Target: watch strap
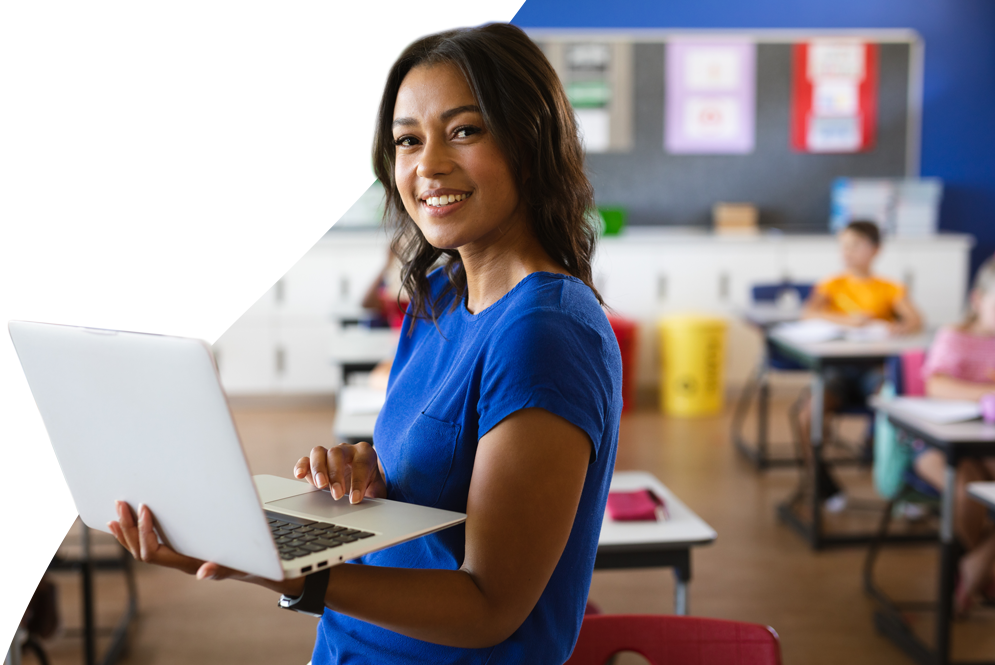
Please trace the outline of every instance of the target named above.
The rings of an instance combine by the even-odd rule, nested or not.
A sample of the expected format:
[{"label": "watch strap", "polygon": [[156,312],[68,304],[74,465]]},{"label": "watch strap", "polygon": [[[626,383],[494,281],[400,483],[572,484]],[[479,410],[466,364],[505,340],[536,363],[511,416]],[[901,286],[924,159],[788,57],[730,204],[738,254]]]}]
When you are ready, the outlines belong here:
[{"label": "watch strap", "polygon": [[325,607],[325,597],[330,576],[330,567],[307,576],[304,581],[303,593],[297,598],[282,595],[279,601],[280,607],[317,617],[322,617]]}]

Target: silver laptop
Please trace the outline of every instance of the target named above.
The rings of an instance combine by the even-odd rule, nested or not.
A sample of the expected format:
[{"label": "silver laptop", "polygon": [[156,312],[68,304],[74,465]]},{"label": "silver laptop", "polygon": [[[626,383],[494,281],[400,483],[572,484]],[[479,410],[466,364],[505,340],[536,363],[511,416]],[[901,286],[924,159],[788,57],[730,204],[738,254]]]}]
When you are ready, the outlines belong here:
[{"label": "silver laptop", "polygon": [[180,553],[271,579],[293,578],[463,522],[465,514],[369,497],[355,505],[299,480],[251,474],[207,343],[195,339],[19,321],[10,321],[8,329],[62,471],[84,524],[108,533],[107,522],[117,519],[114,500],[147,504],[154,513],[160,538]]}]

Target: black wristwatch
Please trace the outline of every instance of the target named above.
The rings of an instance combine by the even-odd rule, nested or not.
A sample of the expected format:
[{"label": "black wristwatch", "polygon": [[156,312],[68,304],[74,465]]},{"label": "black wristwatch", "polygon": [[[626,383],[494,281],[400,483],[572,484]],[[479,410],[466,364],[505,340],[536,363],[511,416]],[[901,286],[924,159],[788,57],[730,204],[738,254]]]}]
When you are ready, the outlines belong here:
[{"label": "black wristwatch", "polygon": [[321,618],[325,608],[325,597],[330,576],[330,569],[327,568],[319,572],[309,575],[305,578],[303,592],[301,596],[295,598],[282,595],[279,601],[279,607]]}]

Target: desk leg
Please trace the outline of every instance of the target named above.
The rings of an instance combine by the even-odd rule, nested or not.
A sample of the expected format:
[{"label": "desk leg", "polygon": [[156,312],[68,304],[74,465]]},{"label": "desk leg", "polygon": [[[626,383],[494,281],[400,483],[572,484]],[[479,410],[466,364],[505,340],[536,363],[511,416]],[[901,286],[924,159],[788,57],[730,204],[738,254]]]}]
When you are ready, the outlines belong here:
[{"label": "desk leg", "polygon": [[680,616],[687,616],[689,613],[689,603],[688,584],[691,578],[690,547],[680,553],[680,562],[675,564],[673,569],[675,583],[674,598],[674,614]]},{"label": "desk leg", "polygon": [[81,563],[83,615],[84,651],[84,664],[89,665],[96,665],[96,627],[94,613],[93,584],[93,564],[91,556],[89,528],[81,522],[81,539],[82,559]]},{"label": "desk leg", "polygon": [[954,581],[956,570],[956,544],[953,530],[953,520],[955,497],[956,465],[948,458],[945,474],[945,483],[941,508],[941,526],[940,531],[941,547],[938,602],[936,621],[936,664],[944,665],[950,662],[950,628],[954,590]]},{"label": "desk leg", "polygon": [[813,375],[811,389],[811,427],[810,431],[811,449],[811,462],[810,466],[811,480],[811,524],[810,543],[814,549],[819,549],[822,543],[822,514],[821,497],[823,493],[822,483],[824,475],[823,470],[824,401],[824,381],[821,371],[816,371]]},{"label": "desk leg", "polygon": [[18,583],[12,582],[3,582],[3,659],[4,665],[21,665],[21,642],[19,633],[20,621],[17,615],[17,599]]},{"label": "desk leg", "polygon": [[758,456],[760,461],[759,465],[761,469],[768,467],[768,428],[770,387],[766,371],[759,378],[759,382],[757,400],[757,440]]},{"label": "desk leg", "polygon": [[27,636],[24,627],[18,626],[9,649],[5,657],[4,665],[21,665],[22,661],[22,646]]}]

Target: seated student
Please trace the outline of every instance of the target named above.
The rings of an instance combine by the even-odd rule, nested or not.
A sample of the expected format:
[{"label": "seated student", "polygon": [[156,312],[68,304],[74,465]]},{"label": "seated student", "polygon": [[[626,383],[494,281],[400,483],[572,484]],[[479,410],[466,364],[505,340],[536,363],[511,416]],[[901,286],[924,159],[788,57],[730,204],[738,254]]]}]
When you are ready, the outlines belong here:
[{"label": "seated student", "polygon": [[[966,321],[957,326],[942,329],[937,335],[929,351],[923,370],[928,396],[949,399],[978,400],[985,394],[995,393],[995,256],[983,263],[976,277],[970,296],[970,312]],[[954,507],[955,534],[966,551],[960,562],[960,575],[954,601],[956,614],[963,616],[969,609],[975,595],[980,589],[988,600],[995,600],[995,585],[993,579],[995,556],[995,529],[984,507],[966,495],[966,486],[969,482],[995,480],[995,458],[963,460],[958,466]],[[915,474],[938,490],[944,487],[945,460],[942,453],[917,441],[914,465]]]},{"label": "seated student", "polygon": [[[51,446],[43,446],[32,443],[5,443],[3,447],[3,484],[50,482],[63,482],[62,472]],[[13,344],[8,339],[3,350],[3,409],[37,409],[34,398]],[[19,294],[12,319],[16,321],[36,321],[40,323],[63,323],[53,295],[43,289],[29,289]]]},{"label": "seated student", "polygon": [[[852,221],[839,236],[841,253],[845,269],[842,273],[817,284],[803,310],[803,317],[824,319],[844,326],[859,327],[876,323],[886,324],[893,335],[912,334],[922,329],[922,318],[901,285],[873,274],[872,267],[880,249],[881,239],[878,225],[868,221]],[[867,398],[878,391],[884,379],[882,367],[843,366],[829,369],[825,374],[825,390],[824,407],[826,416],[848,407],[865,405]],[[827,510],[837,512],[846,506],[846,497],[838,483],[823,466],[824,472],[820,483]],[[811,412],[809,403],[800,412],[803,455],[809,455]]]}]

